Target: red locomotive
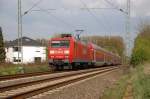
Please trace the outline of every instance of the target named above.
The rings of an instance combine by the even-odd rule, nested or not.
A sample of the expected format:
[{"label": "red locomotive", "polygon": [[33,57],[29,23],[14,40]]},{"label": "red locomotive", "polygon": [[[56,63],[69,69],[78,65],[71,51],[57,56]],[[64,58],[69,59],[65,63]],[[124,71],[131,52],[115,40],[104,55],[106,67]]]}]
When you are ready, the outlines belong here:
[{"label": "red locomotive", "polygon": [[107,51],[100,47],[92,43],[86,42],[83,41],[75,38],[68,34],[64,34],[60,37],[56,38],[52,38],[49,45],[48,52],[49,64],[53,66],[58,70],[58,69],[62,69],[66,66],[70,68],[70,69],[81,68],[86,68],[90,66],[94,66],[111,65],[116,65],[121,64],[121,60],[119,56],[112,53],[108,51]]}]

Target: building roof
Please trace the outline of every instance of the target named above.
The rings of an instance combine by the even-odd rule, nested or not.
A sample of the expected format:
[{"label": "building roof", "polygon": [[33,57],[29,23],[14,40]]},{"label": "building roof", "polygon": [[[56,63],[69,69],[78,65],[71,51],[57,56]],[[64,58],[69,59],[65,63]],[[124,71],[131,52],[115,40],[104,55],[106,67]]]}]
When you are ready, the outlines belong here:
[{"label": "building roof", "polygon": [[[39,42],[30,38],[26,37],[22,37],[22,46],[43,46],[42,43]],[[5,47],[18,46],[18,39],[15,40],[6,42],[5,45]],[[19,38],[19,41],[21,41],[21,38]]]}]

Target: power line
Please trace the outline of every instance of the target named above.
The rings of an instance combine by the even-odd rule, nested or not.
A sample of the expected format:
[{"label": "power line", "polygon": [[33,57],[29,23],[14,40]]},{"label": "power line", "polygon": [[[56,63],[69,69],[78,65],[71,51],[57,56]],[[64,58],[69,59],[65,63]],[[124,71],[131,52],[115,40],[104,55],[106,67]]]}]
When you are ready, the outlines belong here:
[{"label": "power line", "polygon": [[[43,1],[41,0],[39,0],[37,3],[33,4],[33,6],[28,10],[24,12],[24,15],[28,13],[30,11],[40,11],[44,12],[48,14],[54,18],[58,21],[58,20],[64,24],[66,24],[66,26],[68,26],[74,29],[75,27],[71,24],[70,24],[59,18],[52,14],[50,14],[52,13],[48,11],[53,10],[57,10],[55,9],[43,9],[37,5]],[[37,10],[31,10],[34,8],[37,7],[39,9]]]},{"label": "power line", "polygon": [[[89,8],[87,9],[94,10],[108,10],[117,9],[115,8],[104,8],[106,7],[102,8],[96,7],[98,8],[92,7],[94,8]],[[78,9],[86,10],[86,8],[80,8]]]},{"label": "power line", "polygon": [[116,9],[120,11],[124,11],[125,10],[121,8],[115,5],[114,6],[114,2],[113,4],[112,2],[108,0],[103,0],[113,7],[113,9]]},{"label": "power line", "polygon": [[[84,30],[83,29],[83,27],[85,32],[86,26],[82,24],[79,25],[79,24],[80,23],[76,24],[76,29]],[[66,8],[62,3],[62,7],[64,10],[68,10],[69,9],[70,10],[70,8]],[[72,16],[73,14],[72,13],[73,11],[69,11]],[[81,8],[76,8],[77,10],[81,10]],[[75,8],[71,9],[71,10],[75,10],[73,9]],[[76,30],[75,29],[75,31],[76,31]]]},{"label": "power line", "polygon": [[[55,9],[44,9],[42,10],[48,11],[57,10]],[[30,10],[33,11],[43,11],[39,9],[35,9],[37,10]]]},{"label": "power line", "polygon": [[44,0],[40,0],[34,4],[33,5],[33,6],[23,13],[26,14],[31,11],[32,11],[33,7],[34,8]]},{"label": "power line", "polygon": [[[53,8],[43,9],[46,10],[50,11],[51,10],[55,10],[55,11],[63,9],[64,10],[86,10],[88,9],[83,7],[79,8],[59,8],[55,9],[57,8]],[[98,8],[94,7],[92,8],[87,8],[90,9],[91,10],[111,10],[115,9],[116,11],[116,8],[107,8],[103,7],[105,8],[96,7]],[[34,10],[29,10],[32,11],[41,11],[38,9]]]},{"label": "power line", "polygon": [[[108,20],[106,16],[105,18],[105,14],[101,14],[101,17],[102,15],[105,19],[106,24],[107,22],[107,27],[109,27],[109,30],[113,31],[113,28],[111,24],[108,24],[112,22],[108,21],[111,19],[109,18]],[[116,7],[114,7],[114,4],[108,0],[104,0],[112,6],[113,7],[108,9],[119,9]],[[111,32],[109,32],[109,38],[111,36]]]},{"label": "power line", "polygon": [[[84,0],[80,0],[80,1],[89,13],[89,15],[90,13],[92,17],[93,16],[98,24],[102,25],[103,24],[99,24],[103,22],[98,19],[100,18],[98,18],[92,13],[88,7],[83,1]],[[105,29],[106,31],[107,29],[105,25],[104,23],[103,26]]]},{"label": "power line", "polygon": [[[25,14],[26,14],[30,11],[41,11],[45,12],[49,14],[56,19],[60,21],[68,26],[72,28],[73,28],[75,27],[71,24],[70,24],[63,20],[59,18],[52,14],[50,14],[52,13],[48,11],[53,10],[57,10],[55,9],[44,9],[37,7],[40,9],[38,10],[31,10],[34,8],[38,6],[38,4],[42,2],[42,0],[39,0],[38,2],[34,4],[31,8],[24,13]],[[85,4],[87,3],[85,3],[81,0],[80,0],[82,4],[83,4],[85,8],[78,8],[81,9],[86,9],[91,15],[92,16],[93,16],[97,23],[101,25],[102,25],[102,24],[104,22],[100,21],[100,19],[96,17],[97,16],[93,14],[90,10],[91,9],[118,9],[118,7],[110,8],[87,8],[89,7]],[[105,0],[106,2],[113,6],[114,6],[114,4],[108,0]],[[108,27],[104,25],[106,24],[103,24],[103,27],[107,30],[106,27]]]},{"label": "power line", "polygon": [[56,19],[58,22],[58,20],[64,24],[65,24],[73,29],[75,29],[75,26],[71,25],[73,24],[68,23],[65,21],[52,14],[52,13],[47,10],[43,9],[39,7],[37,7],[41,10],[38,10],[46,13],[50,15]]},{"label": "power line", "polygon": [[108,0],[103,0],[106,2],[110,5],[116,9],[118,9],[118,7],[112,3],[112,2]]}]

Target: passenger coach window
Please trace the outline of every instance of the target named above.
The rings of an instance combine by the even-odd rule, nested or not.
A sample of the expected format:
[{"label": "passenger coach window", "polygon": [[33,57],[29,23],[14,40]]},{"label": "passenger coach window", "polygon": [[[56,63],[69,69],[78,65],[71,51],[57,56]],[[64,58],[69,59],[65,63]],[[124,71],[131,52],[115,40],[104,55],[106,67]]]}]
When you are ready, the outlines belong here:
[{"label": "passenger coach window", "polygon": [[51,47],[54,48],[64,47],[67,48],[69,47],[70,43],[68,40],[64,40],[60,41],[52,41],[51,43]]}]

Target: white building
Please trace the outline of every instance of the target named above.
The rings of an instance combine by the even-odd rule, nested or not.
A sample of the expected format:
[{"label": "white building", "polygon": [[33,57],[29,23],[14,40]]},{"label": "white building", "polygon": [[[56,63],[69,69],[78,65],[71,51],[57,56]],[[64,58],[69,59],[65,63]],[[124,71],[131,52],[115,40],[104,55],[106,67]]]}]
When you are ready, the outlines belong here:
[{"label": "white building", "polygon": [[[27,37],[23,37],[22,40],[22,50],[21,52],[21,47],[18,47],[18,39],[17,39],[13,41],[7,42],[5,46],[6,56],[6,62],[14,63],[15,64],[19,62],[21,62],[22,59],[23,61],[23,63],[31,63],[42,62],[46,61],[46,47],[44,46],[42,46],[42,44],[34,40]],[[23,56],[23,58],[21,59],[21,56]]]}]

